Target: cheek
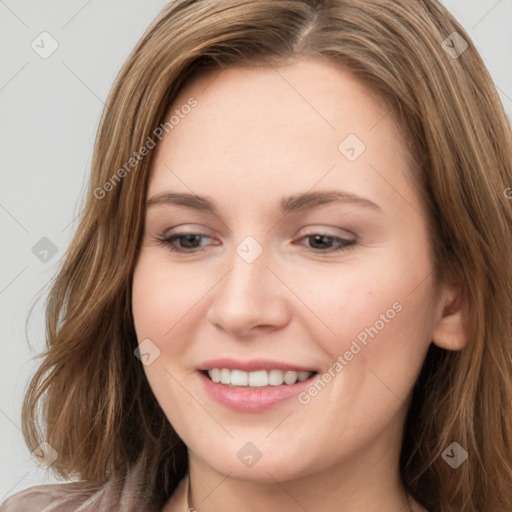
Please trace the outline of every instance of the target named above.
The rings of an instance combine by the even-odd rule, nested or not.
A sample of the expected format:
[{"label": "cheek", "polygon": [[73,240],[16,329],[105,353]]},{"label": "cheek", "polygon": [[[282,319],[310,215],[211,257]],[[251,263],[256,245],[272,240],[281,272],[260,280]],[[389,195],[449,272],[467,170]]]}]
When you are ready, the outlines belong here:
[{"label": "cheek", "polygon": [[339,272],[332,272],[324,279],[309,280],[303,292],[315,306],[315,312],[329,328],[330,333],[321,325],[312,335],[330,357],[326,362],[326,370],[330,368],[337,375],[343,373],[344,377],[332,380],[332,391],[341,395],[353,404],[353,400],[362,399],[379,402],[379,394],[375,392],[376,386],[386,394],[392,389],[394,395],[405,401],[419,372],[430,342],[434,321],[435,299],[431,259],[423,244],[408,245],[404,244],[381,250],[375,259],[367,258],[346,267],[340,266]]},{"label": "cheek", "polygon": [[172,295],[165,293],[166,287],[166,282],[161,280],[163,276],[151,263],[149,259],[143,253],[138,262],[134,272],[132,290],[132,307],[135,329],[139,342],[148,337],[158,345],[157,333],[163,332],[166,323],[170,322],[170,318],[164,313],[167,311],[172,311],[173,304],[169,302]]},{"label": "cheek", "polygon": [[[187,397],[179,383],[183,378],[176,371],[176,361],[185,362],[187,344],[181,328],[188,322],[179,319],[187,319],[193,303],[197,301],[196,293],[189,290],[197,290],[189,280],[183,279],[183,274],[172,270],[168,264],[155,257],[156,253],[152,249],[142,250],[134,272],[132,288],[132,308],[135,330],[139,344],[147,343],[148,338],[151,342],[150,346],[151,362],[142,366],[155,397],[173,425],[180,427],[184,418],[194,417],[197,413],[194,408],[194,402]],[[189,287],[183,285],[189,283]],[[180,339],[185,340],[181,344]]]},{"label": "cheek", "polygon": [[425,248],[427,243],[426,234],[414,244],[402,243],[375,251],[375,255],[351,261],[349,265],[340,265],[336,270],[328,269],[303,283],[300,295],[307,298],[315,316],[322,320],[312,338],[323,345],[323,349],[334,360],[348,351],[347,358],[358,359],[360,365],[376,364],[380,366],[385,362],[390,368],[406,364],[415,368],[421,365],[423,355],[428,347],[433,326],[435,304],[433,287],[431,258]]},{"label": "cheek", "polygon": [[132,290],[132,306],[135,328],[139,341],[146,337],[153,337],[156,344],[163,347],[165,339],[172,335],[171,331],[181,322],[186,323],[192,310],[206,294],[211,285],[205,272],[184,270],[172,265],[153,249],[142,250],[134,272]]}]

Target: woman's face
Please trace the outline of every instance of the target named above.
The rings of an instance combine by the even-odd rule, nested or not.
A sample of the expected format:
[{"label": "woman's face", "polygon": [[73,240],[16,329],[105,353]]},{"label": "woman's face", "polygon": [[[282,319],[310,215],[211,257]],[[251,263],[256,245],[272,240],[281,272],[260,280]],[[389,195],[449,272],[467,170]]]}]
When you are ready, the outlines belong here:
[{"label": "woman's face", "polygon": [[[303,59],[279,68],[230,69],[205,75],[184,88],[172,108],[180,111],[180,119],[158,145],[149,187],[144,239],[133,280],[133,313],[148,382],[168,419],[188,447],[192,459],[219,473],[257,481],[284,481],[345,464],[356,474],[398,459],[406,406],[442,310],[429,242],[427,216],[411,176],[405,143],[386,105],[341,67],[330,62]],[[198,101],[194,109],[182,108],[193,96]]]}]

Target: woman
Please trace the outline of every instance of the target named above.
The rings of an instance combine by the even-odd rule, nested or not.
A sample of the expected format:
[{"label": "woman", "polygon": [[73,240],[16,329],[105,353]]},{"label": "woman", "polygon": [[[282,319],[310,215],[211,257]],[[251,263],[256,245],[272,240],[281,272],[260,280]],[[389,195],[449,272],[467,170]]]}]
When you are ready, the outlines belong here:
[{"label": "woman", "polygon": [[[32,487],[8,499],[0,510],[136,510],[209,512],[217,510],[471,511],[512,510],[512,415],[512,269],[508,252],[511,242],[512,137],[510,127],[489,74],[467,34],[442,6],[433,0],[248,1],[193,2],[182,0],[170,3],[150,27],[125,64],[109,96],[97,137],[87,203],[76,233],[50,295],[48,307],[48,351],[29,388],[22,412],[26,442],[62,478],[79,477],[80,482]],[[35,412],[40,401],[44,406],[41,421]]]}]

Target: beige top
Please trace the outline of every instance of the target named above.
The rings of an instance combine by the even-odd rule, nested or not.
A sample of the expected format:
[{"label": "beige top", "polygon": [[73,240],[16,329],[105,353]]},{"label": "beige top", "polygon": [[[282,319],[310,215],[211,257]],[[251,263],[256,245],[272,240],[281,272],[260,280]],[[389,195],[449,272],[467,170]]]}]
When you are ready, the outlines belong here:
[{"label": "beige top", "polygon": [[185,499],[188,488],[188,476],[183,477],[171,498],[166,504],[163,510],[155,505],[148,496],[146,496],[137,481],[137,474],[135,469],[125,480],[110,481],[99,489],[87,482],[74,482],[38,485],[18,492],[6,499],[0,506],[0,512],[160,512],[187,512]]}]

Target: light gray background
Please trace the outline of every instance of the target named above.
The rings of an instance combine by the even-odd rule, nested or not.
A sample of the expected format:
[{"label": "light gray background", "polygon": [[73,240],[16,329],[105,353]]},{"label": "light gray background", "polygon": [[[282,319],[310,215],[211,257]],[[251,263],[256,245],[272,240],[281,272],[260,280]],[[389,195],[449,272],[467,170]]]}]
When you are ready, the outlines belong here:
[{"label": "light gray background", "polygon": [[[166,2],[162,0],[89,0],[45,1],[0,0],[0,31],[2,58],[0,71],[1,133],[0,140],[2,185],[0,189],[0,221],[2,237],[0,268],[0,331],[2,351],[0,374],[0,503],[9,495],[33,485],[58,481],[35,462],[23,441],[20,428],[21,405],[25,388],[37,365],[37,360],[30,360],[44,348],[43,300],[39,301],[27,330],[29,346],[25,329],[26,316],[37,295],[55,273],[73,232],[87,181],[95,134],[104,102],[117,72],[142,33]],[[508,115],[512,117],[512,0],[444,0],[445,4],[470,34],[488,66]],[[44,31],[49,32],[59,45],[56,51],[46,59],[41,58],[30,45]],[[44,237],[48,237],[58,250],[54,256],[48,253],[46,262],[40,260],[31,249]]]}]

